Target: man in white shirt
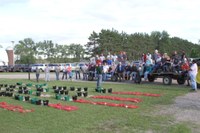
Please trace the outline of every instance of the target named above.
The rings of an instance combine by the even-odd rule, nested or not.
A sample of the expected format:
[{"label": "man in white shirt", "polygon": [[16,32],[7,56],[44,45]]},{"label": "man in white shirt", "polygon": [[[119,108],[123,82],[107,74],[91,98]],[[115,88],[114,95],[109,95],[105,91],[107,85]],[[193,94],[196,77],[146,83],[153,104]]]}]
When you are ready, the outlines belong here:
[{"label": "man in white shirt", "polygon": [[101,61],[102,63],[104,59],[105,61],[105,57],[102,53],[100,57],[99,57]]},{"label": "man in white shirt", "polygon": [[45,70],[45,81],[50,81],[50,70],[48,65],[47,63]]},{"label": "man in white shirt", "polygon": [[107,80],[107,76],[106,78],[109,68],[109,67],[106,62],[105,64],[104,62],[103,67],[103,81],[106,81]]},{"label": "man in white shirt", "polygon": [[118,56],[115,54],[117,53],[115,53],[112,58],[113,62],[116,63]]},{"label": "man in white shirt", "polygon": [[192,65],[191,65],[189,73],[191,82],[192,90],[197,91],[197,85],[196,80],[196,76],[198,72],[198,67],[196,63],[196,60],[193,60],[192,63]]},{"label": "man in white shirt", "polygon": [[109,51],[107,57],[107,58],[112,59],[113,57],[113,56]]}]

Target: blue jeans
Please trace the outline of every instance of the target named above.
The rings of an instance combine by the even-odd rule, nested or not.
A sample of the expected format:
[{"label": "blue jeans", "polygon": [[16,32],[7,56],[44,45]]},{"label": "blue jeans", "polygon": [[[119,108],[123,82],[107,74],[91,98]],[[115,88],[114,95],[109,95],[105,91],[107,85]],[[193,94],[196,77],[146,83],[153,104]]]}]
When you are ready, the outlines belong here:
[{"label": "blue jeans", "polygon": [[56,72],[56,80],[59,80],[59,72]]},{"label": "blue jeans", "polygon": [[78,79],[79,78],[80,80],[80,71],[76,71],[75,74],[76,72],[76,79]]},{"label": "blue jeans", "polygon": [[38,83],[39,81],[39,75],[41,74],[36,74],[36,79]]},{"label": "blue jeans", "polygon": [[149,71],[145,71],[144,76],[144,80],[147,80],[148,78]]},{"label": "blue jeans", "polygon": [[100,87],[101,87],[102,83],[102,74],[97,74],[97,88]]},{"label": "blue jeans", "polygon": [[103,73],[102,77],[103,79],[101,80],[106,81],[107,79],[107,73]]},{"label": "blue jeans", "polygon": [[85,72],[83,72],[83,80],[88,80],[87,76],[88,78],[88,74]]},{"label": "blue jeans", "polygon": [[67,79],[67,72],[63,72],[62,80],[65,79]]},{"label": "blue jeans", "polygon": [[130,76],[132,77],[132,80],[135,80],[137,75],[137,72],[132,72]]},{"label": "blue jeans", "polygon": [[45,81],[50,81],[50,74],[49,73],[45,73]]},{"label": "blue jeans", "polygon": [[196,77],[196,75],[194,75],[190,74],[191,86],[193,90],[197,90],[197,84],[195,79]]}]

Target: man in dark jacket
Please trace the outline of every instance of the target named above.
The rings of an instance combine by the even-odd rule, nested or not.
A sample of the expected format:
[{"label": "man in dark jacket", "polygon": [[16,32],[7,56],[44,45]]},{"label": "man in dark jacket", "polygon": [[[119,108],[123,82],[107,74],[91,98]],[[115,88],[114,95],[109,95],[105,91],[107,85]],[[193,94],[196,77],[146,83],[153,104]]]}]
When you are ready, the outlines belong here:
[{"label": "man in dark jacket", "polygon": [[123,66],[121,62],[120,61],[116,68],[116,71],[118,75],[120,83],[123,78],[124,80],[123,74],[125,69],[124,64]]},{"label": "man in dark jacket", "polygon": [[96,67],[97,81],[97,89],[100,88],[101,88],[102,84],[102,78],[103,68],[101,64],[102,63],[98,63]]}]

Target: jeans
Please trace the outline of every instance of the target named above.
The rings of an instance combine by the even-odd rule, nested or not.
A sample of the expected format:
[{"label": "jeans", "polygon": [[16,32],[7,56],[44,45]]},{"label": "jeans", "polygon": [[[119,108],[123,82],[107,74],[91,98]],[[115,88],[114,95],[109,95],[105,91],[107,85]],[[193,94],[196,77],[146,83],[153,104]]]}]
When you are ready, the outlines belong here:
[{"label": "jeans", "polygon": [[50,77],[49,73],[45,73],[45,81],[50,81]]},{"label": "jeans", "polygon": [[137,73],[138,72],[132,72],[130,76],[132,77],[132,80],[136,79]]},{"label": "jeans", "polygon": [[59,80],[59,72],[56,72],[56,80]]},{"label": "jeans", "polygon": [[84,72],[83,75],[83,80],[88,80],[88,74]]},{"label": "jeans", "polygon": [[41,74],[36,74],[36,81],[39,82],[39,75]]},{"label": "jeans", "polygon": [[103,81],[106,81],[107,79],[107,73],[103,73],[102,78]]},{"label": "jeans", "polygon": [[190,74],[190,76],[191,86],[193,90],[197,90],[197,84],[195,79],[196,77],[196,75]]},{"label": "jeans", "polygon": [[149,71],[146,71],[144,74],[144,80],[147,80],[148,78]]},{"label": "jeans", "polygon": [[76,72],[76,79],[79,77],[80,80],[80,71],[76,71],[75,74]]},{"label": "jeans", "polygon": [[127,81],[128,79],[129,81],[130,71],[127,71],[123,73],[123,76],[124,78],[127,77]]},{"label": "jeans", "polygon": [[123,72],[119,72],[118,75],[120,83],[122,81],[124,77],[123,76]]},{"label": "jeans", "polygon": [[97,74],[97,88],[100,87],[101,87],[102,83],[102,74]]},{"label": "jeans", "polygon": [[63,72],[62,81],[64,78],[67,79],[67,72]]},{"label": "jeans", "polygon": [[72,79],[73,74],[74,73],[70,71],[69,73],[68,71],[69,78]]}]

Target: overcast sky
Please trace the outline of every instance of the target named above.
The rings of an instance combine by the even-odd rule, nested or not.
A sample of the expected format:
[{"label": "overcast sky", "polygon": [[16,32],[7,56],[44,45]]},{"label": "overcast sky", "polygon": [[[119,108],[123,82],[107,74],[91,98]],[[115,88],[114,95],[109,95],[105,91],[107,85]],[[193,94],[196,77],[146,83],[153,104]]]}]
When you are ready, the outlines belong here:
[{"label": "overcast sky", "polygon": [[88,38],[93,31],[98,32],[102,29],[114,29],[120,32],[123,31],[129,34],[139,32],[151,33],[153,31],[167,31],[171,37],[176,36],[185,39],[194,43],[197,43],[200,38],[200,4],[199,0],[0,0],[0,43],[5,48],[13,43],[10,42],[14,40],[16,44],[18,41],[28,37],[32,38],[36,42],[46,40],[51,40],[56,43],[61,44],[67,44],[74,43],[85,44],[88,42]]}]

